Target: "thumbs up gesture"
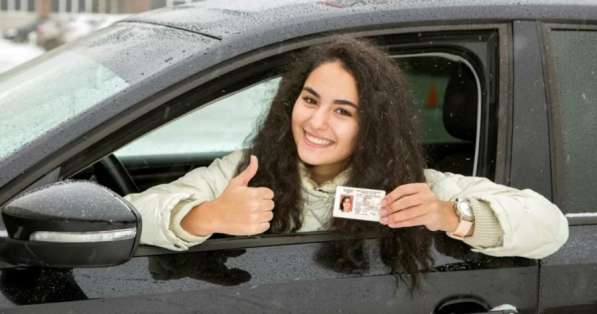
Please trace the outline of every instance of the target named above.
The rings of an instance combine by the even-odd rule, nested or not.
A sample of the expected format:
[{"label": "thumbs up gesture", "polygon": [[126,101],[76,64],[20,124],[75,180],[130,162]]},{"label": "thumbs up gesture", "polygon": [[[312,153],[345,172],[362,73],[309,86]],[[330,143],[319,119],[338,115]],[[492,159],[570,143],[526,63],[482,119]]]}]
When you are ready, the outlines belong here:
[{"label": "thumbs up gesture", "polygon": [[263,187],[248,187],[249,182],[256,175],[258,168],[258,162],[256,156],[251,156],[249,166],[231,180],[220,196],[213,201],[203,203],[193,209],[183,220],[181,224],[184,229],[191,233],[199,235],[206,235],[212,233],[220,233],[232,235],[252,235],[262,233],[269,229],[273,214],[274,204],[273,200],[274,194],[271,189]]}]

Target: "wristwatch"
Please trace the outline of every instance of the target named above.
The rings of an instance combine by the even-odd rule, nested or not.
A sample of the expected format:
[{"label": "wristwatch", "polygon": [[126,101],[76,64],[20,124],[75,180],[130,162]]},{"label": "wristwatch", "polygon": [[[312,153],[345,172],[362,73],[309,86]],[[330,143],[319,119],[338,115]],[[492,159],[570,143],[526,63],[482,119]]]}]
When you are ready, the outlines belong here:
[{"label": "wristwatch", "polygon": [[454,204],[454,208],[456,212],[459,217],[459,224],[454,232],[449,233],[449,235],[455,238],[463,238],[467,236],[470,232],[473,227],[474,221],[474,216],[471,204],[469,200],[461,198],[456,198]]}]

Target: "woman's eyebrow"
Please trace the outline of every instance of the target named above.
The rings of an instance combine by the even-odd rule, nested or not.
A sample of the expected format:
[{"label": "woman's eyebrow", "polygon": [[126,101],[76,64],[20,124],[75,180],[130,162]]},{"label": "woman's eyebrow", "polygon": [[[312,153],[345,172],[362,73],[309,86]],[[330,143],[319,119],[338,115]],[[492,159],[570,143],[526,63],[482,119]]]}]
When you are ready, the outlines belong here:
[{"label": "woman's eyebrow", "polygon": [[[357,109],[358,109],[358,106],[354,103],[348,100],[342,99],[336,99],[335,98],[334,103],[342,105],[346,105],[351,106]],[[313,88],[306,86],[304,86],[303,89],[304,90],[314,95],[315,97],[320,98],[320,96]]]},{"label": "woman's eyebrow", "polygon": [[335,101],[334,99],[334,103],[342,105],[346,105],[356,108],[354,109],[358,109],[358,106],[352,102],[347,100],[340,99],[336,99]]},{"label": "woman's eyebrow", "polygon": [[303,90],[304,90],[312,94],[318,98],[321,96],[312,88],[307,86],[304,86]]}]

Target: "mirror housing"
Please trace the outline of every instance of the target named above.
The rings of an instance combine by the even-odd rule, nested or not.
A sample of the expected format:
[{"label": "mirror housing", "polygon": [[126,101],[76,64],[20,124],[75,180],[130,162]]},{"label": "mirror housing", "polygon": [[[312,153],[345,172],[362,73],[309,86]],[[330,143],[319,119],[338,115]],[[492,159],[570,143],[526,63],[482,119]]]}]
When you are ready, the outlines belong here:
[{"label": "mirror housing", "polygon": [[0,238],[0,259],[9,264],[19,266],[35,266],[69,268],[76,267],[97,267],[121,264],[131,259],[138,245],[141,232],[141,217],[134,207],[115,193],[104,187],[91,182],[81,181],[64,181],[45,186],[22,194],[5,205],[2,209],[2,216],[7,230],[8,238]]}]

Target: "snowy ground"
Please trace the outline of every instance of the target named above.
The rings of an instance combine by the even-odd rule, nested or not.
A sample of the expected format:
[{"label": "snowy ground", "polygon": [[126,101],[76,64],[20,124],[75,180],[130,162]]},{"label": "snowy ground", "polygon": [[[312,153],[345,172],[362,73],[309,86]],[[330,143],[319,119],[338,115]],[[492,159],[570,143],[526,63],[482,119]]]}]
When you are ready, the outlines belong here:
[{"label": "snowy ground", "polygon": [[0,38],[0,73],[4,72],[18,65],[36,57],[42,54],[44,50],[34,45],[28,44],[20,44],[14,43],[4,39]]}]

